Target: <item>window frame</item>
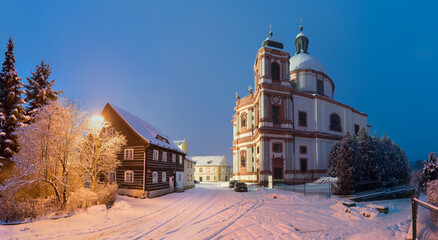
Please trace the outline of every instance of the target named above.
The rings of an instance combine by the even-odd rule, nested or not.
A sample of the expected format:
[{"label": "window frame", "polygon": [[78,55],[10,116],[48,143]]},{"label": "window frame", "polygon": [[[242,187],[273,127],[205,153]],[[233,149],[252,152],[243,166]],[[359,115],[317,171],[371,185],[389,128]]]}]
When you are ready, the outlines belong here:
[{"label": "window frame", "polygon": [[[329,122],[329,130],[332,131],[338,132],[342,132],[342,125],[341,120],[342,120],[340,116],[336,113],[332,113],[331,115],[330,113]],[[338,121],[338,128],[340,129],[333,129],[332,122],[332,117],[336,117]]]},{"label": "window frame", "polygon": [[[117,182],[117,172],[115,171],[109,171],[108,174],[108,182]],[[113,174],[113,179],[112,177]]]},{"label": "window frame", "polygon": [[307,146],[301,146],[303,145],[299,146],[299,153],[302,154],[307,154]]},{"label": "window frame", "polygon": [[246,167],[246,154],[243,153],[243,151],[240,155],[240,164],[241,162],[240,167],[243,168],[241,167]]},{"label": "window frame", "polygon": [[154,171],[152,173],[152,183],[158,183],[158,172]]},{"label": "window frame", "polygon": [[[308,159],[306,158],[300,158],[300,173],[307,173],[308,171]],[[305,171],[303,171],[303,166],[305,167]],[[304,165],[303,163],[304,161]]]},{"label": "window frame", "polygon": [[183,164],[182,158],[183,160],[183,156],[181,155],[179,155],[179,164],[183,165],[181,164]]},{"label": "window frame", "polygon": [[[134,158],[134,148],[128,148],[124,149],[124,160],[133,160]],[[127,158],[130,157],[129,154],[129,152],[130,152],[132,152],[132,154],[131,158]]]},{"label": "window frame", "polygon": [[167,162],[167,152],[163,151],[162,152],[162,160],[163,162]]},{"label": "window frame", "polygon": [[[124,182],[127,183],[134,183],[134,172],[131,170],[126,170],[124,173]],[[131,179],[128,179],[129,174],[131,174]],[[132,181],[127,181],[127,180],[131,180]]]},{"label": "window frame", "polygon": [[[298,126],[303,127],[307,127],[308,123],[307,125],[307,112],[303,111],[298,111]],[[301,116],[304,116],[304,124],[305,122],[304,126],[301,122]]]},{"label": "window frame", "polygon": [[[283,144],[281,143],[276,142],[272,143],[272,151],[276,153],[281,153],[283,150]],[[275,150],[275,146],[279,146],[279,150],[277,151]]]},{"label": "window frame", "polygon": [[[281,81],[281,73],[280,64],[278,64],[278,63],[274,61],[275,62],[271,62],[270,67],[271,67],[270,71],[271,69],[271,77],[272,81],[278,82]],[[274,79],[274,77],[278,77],[278,79]]]},{"label": "window frame", "polygon": [[[281,116],[280,109],[280,105],[272,105],[271,108],[271,114],[272,122],[275,124],[277,124],[281,122]],[[277,109],[275,112],[274,109]]]},{"label": "window frame", "polygon": [[358,124],[354,124],[354,131],[355,135],[358,135],[360,131],[360,125]]},{"label": "window frame", "polygon": [[153,151],[153,160],[158,161],[159,159],[159,150],[155,149]]},{"label": "window frame", "polygon": [[[317,94],[322,95],[324,95],[324,81],[319,79],[318,78],[316,85],[317,83]],[[321,88],[319,88],[320,85],[318,84],[321,83]],[[321,92],[319,91],[320,89],[321,91]]]},{"label": "window frame", "polygon": [[172,162],[176,162],[176,154],[173,153],[172,156]]},{"label": "window frame", "polygon": [[166,172],[162,172],[162,182],[165,183],[167,182],[167,173]]}]

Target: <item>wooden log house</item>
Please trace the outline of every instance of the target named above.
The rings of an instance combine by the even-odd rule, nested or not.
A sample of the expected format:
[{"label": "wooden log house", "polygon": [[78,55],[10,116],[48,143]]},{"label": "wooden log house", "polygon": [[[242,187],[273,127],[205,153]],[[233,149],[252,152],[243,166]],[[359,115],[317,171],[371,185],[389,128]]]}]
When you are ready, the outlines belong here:
[{"label": "wooden log house", "polygon": [[119,185],[119,194],[124,194],[132,196],[149,198],[159,196],[173,191],[175,186],[179,186],[183,184],[184,159],[186,154],[175,145],[171,139],[138,117],[116,106],[107,103],[101,113],[105,120],[111,124],[111,128],[104,130],[109,132],[120,131],[127,139],[127,143],[117,157],[121,162],[116,171],[108,174],[108,180],[115,182]]}]

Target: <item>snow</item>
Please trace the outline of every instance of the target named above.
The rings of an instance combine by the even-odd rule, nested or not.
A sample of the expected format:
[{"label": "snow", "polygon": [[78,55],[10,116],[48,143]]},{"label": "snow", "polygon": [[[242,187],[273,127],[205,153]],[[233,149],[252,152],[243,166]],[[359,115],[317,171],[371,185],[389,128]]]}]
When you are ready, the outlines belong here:
[{"label": "snow", "polygon": [[[46,219],[19,225],[0,225],[0,239],[165,239],[367,239],[406,239],[410,221],[410,199],[381,201],[370,203],[361,203],[354,207],[347,207],[342,204],[346,199],[338,197],[305,196],[294,192],[250,186],[249,192],[238,193],[227,187],[227,183],[202,183],[193,188],[181,193],[175,193],[152,199],[139,199],[120,196],[114,205],[108,210],[102,205],[83,210],[73,216],[54,220]],[[389,214],[378,213],[371,204],[389,207]]]},{"label": "snow", "polygon": [[309,54],[305,53],[301,53],[294,55],[290,60],[290,71],[292,71],[300,69],[311,69],[316,70],[322,72],[327,75],[328,75],[328,73],[326,69],[322,63],[317,59]]}]

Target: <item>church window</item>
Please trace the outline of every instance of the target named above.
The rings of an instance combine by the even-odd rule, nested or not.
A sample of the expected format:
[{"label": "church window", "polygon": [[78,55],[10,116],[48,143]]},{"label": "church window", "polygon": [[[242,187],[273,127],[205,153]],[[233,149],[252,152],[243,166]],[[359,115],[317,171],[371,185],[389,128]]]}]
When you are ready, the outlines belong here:
[{"label": "church window", "polygon": [[329,129],[333,131],[337,131],[339,132],[343,131],[341,129],[341,120],[339,116],[340,115],[338,115],[334,113],[330,115],[330,122]]},{"label": "church window", "polygon": [[301,158],[300,161],[300,171],[303,172],[307,172],[307,159],[305,158]]},{"label": "church window", "polygon": [[271,64],[271,76],[273,81],[280,81],[280,67],[278,63],[274,62],[272,63]]},{"label": "church window", "polygon": [[241,127],[246,127],[246,116],[242,116],[241,119]]},{"label": "church window", "polygon": [[299,118],[298,125],[303,127],[307,127],[307,113],[305,112],[299,111],[298,116],[299,114]]},{"label": "church window", "polygon": [[279,106],[272,106],[272,119],[274,123],[279,123],[280,121],[280,111]]},{"label": "church window", "polygon": [[274,143],[273,146],[273,152],[282,152],[282,144],[280,143]]},{"label": "church window", "polygon": [[322,95],[324,95],[324,90],[323,81],[321,80],[317,80],[317,94]]},{"label": "church window", "polygon": [[360,128],[361,127],[357,124],[355,124],[354,127],[354,131],[356,135],[358,135]]},{"label": "church window", "polygon": [[307,154],[307,147],[305,146],[300,146],[299,149],[300,154]]},{"label": "church window", "polygon": [[242,152],[241,157],[241,167],[245,167],[246,165],[246,159],[244,154]]}]

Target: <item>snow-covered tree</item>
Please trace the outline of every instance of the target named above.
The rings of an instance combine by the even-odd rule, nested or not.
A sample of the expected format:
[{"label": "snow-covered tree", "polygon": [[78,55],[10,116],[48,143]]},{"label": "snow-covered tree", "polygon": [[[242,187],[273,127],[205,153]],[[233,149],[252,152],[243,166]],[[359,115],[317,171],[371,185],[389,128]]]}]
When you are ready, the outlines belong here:
[{"label": "snow-covered tree", "polygon": [[337,163],[338,159],[337,154],[339,150],[340,146],[340,142],[338,141],[336,142],[335,142],[331,149],[329,153],[328,160],[328,170],[327,172],[328,176],[332,177],[336,177],[336,171]]},{"label": "snow-covered tree", "polygon": [[62,93],[62,91],[56,91],[51,89],[55,83],[55,79],[49,80],[52,70],[49,65],[42,60],[40,64],[36,66],[35,72],[31,72],[32,77],[27,77],[28,84],[26,86],[26,99],[25,99],[28,103],[28,114],[30,115],[34,113],[36,109],[43,105],[47,105],[51,101],[58,99],[58,95]]},{"label": "snow-covered tree", "polygon": [[100,182],[101,176],[107,176],[108,173],[115,170],[119,164],[117,157],[117,153],[122,150],[122,146],[126,144],[126,138],[119,132],[112,132],[107,130],[111,128],[110,124],[104,121],[95,120],[91,119],[88,123],[87,135],[82,138],[81,144],[79,149],[80,155],[78,159],[79,164],[90,179],[90,184],[93,190],[96,190],[97,186]]},{"label": "snow-covered tree", "polygon": [[438,178],[438,158],[435,152],[431,152],[429,155],[428,160],[427,162],[424,162],[423,175],[424,173],[425,182],[428,183],[434,180],[437,180]]},{"label": "snow-covered tree", "polygon": [[339,194],[349,194],[355,192],[355,161],[357,158],[357,140],[349,134],[348,130],[340,142],[339,148],[337,152],[336,177],[338,177],[338,183],[335,188],[335,192]]},{"label": "snow-covered tree", "polygon": [[50,187],[53,191],[60,206],[64,207],[70,192],[81,186],[79,179],[83,179],[83,174],[81,170],[75,162],[78,157],[78,150],[85,131],[85,113],[74,104],[68,102],[64,99],[59,99],[44,106],[35,114],[36,121],[21,127],[17,130],[18,141],[21,147],[20,151],[13,158],[15,165],[15,171],[12,178],[6,183],[4,189],[13,189],[18,190],[23,187],[31,185],[35,183],[41,183]]},{"label": "snow-covered tree", "polygon": [[7,45],[7,50],[5,53],[5,60],[2,66],[2,70],[0,74],[0,103],[1,107],[0,112],[3,114],[0,117],[0,122],[2,122],[0,134],[0,157],[1,157],[9,161],[16,152],[17,154],[18,148],[17,137],[15,133],[17,128],[23,125],[23,123],[29,120],[28,116],[26,116],[23,105],[25,102],[22,97],[23,91],[23,84],[20,77],[19,78],[15,67],[14,44],[11,37]]}]

